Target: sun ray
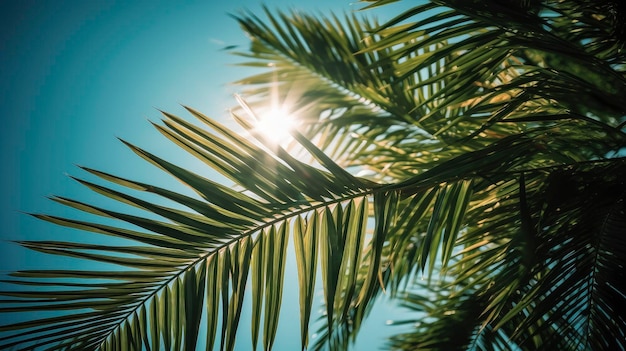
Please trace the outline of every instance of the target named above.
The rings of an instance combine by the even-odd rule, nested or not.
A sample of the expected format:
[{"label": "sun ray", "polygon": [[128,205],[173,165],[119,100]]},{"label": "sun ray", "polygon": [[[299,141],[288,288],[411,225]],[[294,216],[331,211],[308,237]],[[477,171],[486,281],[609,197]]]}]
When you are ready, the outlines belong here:
[{"label": "sun ray", "polygon": [[287,142],[292,138],[290,132],[295,126],[293,117],[286,106],[274,106],[264,113],[260,115],[256,128],[258,132],[274,141],[278,144],[282,144]]}]

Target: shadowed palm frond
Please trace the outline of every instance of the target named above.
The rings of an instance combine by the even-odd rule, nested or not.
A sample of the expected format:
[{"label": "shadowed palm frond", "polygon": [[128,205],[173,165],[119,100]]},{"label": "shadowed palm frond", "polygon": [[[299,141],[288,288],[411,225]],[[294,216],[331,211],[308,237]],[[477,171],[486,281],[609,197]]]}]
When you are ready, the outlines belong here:
[{"label": "shadowed palm frond", "polygon": [[[403,296],[406,306],[416,311],[418,319],[398,322],[415,324],[415,332],[394,336],[390,342],[391,348],[405,350],[426,347],[444,350],[506,350],[515,347],[522,350],[581,349],[621,349],[622,336],[626,326],[620,312],[626,301],[621,269],[624,265],[624,197],[626,190],[623,183],[624,160],[615,163],[609,162],[554,169],[549,172],[521,173],[519,180],[509,182],[511,195],[490,218],[474,229],[469,229],[460,242],[465,248],[454,255],[445,272],[446,277],[429,285],[416,279],[411,292]],[[473,213],[471,206],[465,217],[471,217]],[[506,206],[517,207],[519,211],[509,210]]]}]

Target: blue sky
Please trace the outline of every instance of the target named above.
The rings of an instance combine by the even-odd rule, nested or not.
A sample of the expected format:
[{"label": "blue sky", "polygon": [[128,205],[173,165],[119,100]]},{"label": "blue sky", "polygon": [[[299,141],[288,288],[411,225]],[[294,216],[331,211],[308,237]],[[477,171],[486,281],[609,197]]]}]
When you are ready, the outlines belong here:
[{"label": "blue sky", "polygon": [[[75,165],[83,165],[135,179],[175,187],[176,182],[137,157],[115,138],[121,137],[167,159],[178,160],[179,164],[193,169],[196,165],[171,143],[155,131],[147,120],[159,121],[158,109],[185,116],[180,104],[188,105],[224,122],[228,117],[227,110],[236,103],[232,96],[239,88],[227,84],[251,72],[232,65],[235,58],[222,49],[230,44],[245,49],[249,41],[228,14],[245,9],[260,12],[260,2],[253,0],[161,2],[155,1],[4,1],[0,6],[0,104],[2,123],[0,130],[2,173],[0,204],[1,272],[52,265],[57,261],[44,261],[11,244],[7,240],[45,238],[66,239],[83,235],[75,231],[43,223],[21,212],[32,212],[68,215],[70,211],[45,198],[51,194],[104,203],[66,175],[84,175]],[[264,3],[271,9],[296,9],[321,13],[355,11],[362,5],[340,0],[299,1],[295,0],[269,0]],[[368,350],[386,331],[381,327],[385,319],[379,318],[365,333]],[[248,344],[241,342],[239,350],[247,350]]]}]

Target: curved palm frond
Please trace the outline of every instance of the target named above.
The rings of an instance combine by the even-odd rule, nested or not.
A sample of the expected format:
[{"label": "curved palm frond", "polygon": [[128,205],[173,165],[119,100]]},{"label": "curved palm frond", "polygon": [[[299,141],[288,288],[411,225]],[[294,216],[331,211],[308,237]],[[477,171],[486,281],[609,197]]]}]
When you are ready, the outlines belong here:
[{"label": "curved palm frond", "polygon": [[[422,123],[466,124],[464,131],[471,131],[470,136],[476,136],[484,131],[501,132],[517,122],[550,122],[563,119],[579,119],[589,123],[601,123],[612,133],[626,110],[619,97],[624,95],[624,57],[618,46],[613,45],[616,39],[611,35],[610,22],[599,22],[599,18],[606,17],[606,8],[585,1],[541,2],[541,11],[526,10],[513,6],[505,7],[493,1],[479,2],[436,1],[407,10],[376,31],[386,38],[367,48],[372,51],[383,49],[392,50],[388,60],[375,64],[395,67],[388,73],[400,77],[416,75],[440,60],[448,60],[441,71],[437,71],[415,88],[433,81],[445,82],[445,87],[419,103],[436,107],[432,113],[424,117]],[[451,121],[447,118],[449,109],[460,105],[468,106],[469,110]],[[436,15],[423,18],[422,14],[436,10]],[[467,127],[467,123],[479,126],[477,131]],[[601,53],[595,49],[599,44],[605,48]],[[433,51],[425,52],[425,47],[435,47]],[[589,98],[581,103],[580,94]]]},{"label": "curved palm frond", "polygon": [[[162,220],[114,211],[63,197],[54,197],[55,201],[94,215],[124,221],[141,230],[46,215],[34,215],[46,221],[86,231],[122,238],[136,244],[119,246],[56,241],[20,242],[23,246],[40,252],[123,266],[131,270],[96,271],[68,270],[44,270],[15,272],[9,283],[29,285],[34,289],[1,292],[9,298],[2,301],[4,312],[38,311],[68,311],[58,316],[2,326],[2,332],[14,332],[2,337],[2,348],[17,346],[83,349],[148,348],[195,349],[204,301],[207,309],[207,345],[214,344],[217,325],[221,326],[221,349],[232,349],[249,272],[252,280],[254,338],[259,336],[259,326],[263,324],[264,348],[270,348],[275,336],[281,298],[287,241],[293,225],[297,234],[296,245],[299,251],[301,298],[303,313],[303,342],[305,346],[312,299],[311,290],[318,255],[309,253],[310,247],[319,245],[327,298],[331,302],[337,288],[336,274],[344,260],[354,267],[360,266],[360,253],[368,244],[363,241],[367,203],[373,189],[340,168],[304,139],[298,137],[323,168],[315,168],[298,161],[274,144],[254,144],[194,110],[187,110],[215,130],[215,134],[165,112],[164,126],[155,125],[165,136],[245,189],[239,192],[181,168],[129,143],[125,143],[142,158],[174,176],[197,193],[199,198],[190,197],[148,184],[137,182],[87,168],[85,170],[126,190],[79,180],[84,186],[109,198],[159,216]],[[132,191],[152,193],[183,206],[167,207],[131,195]],[[329,246],[325,245],[329,238],[340,240]],[[253,127],[243,119],[239,119],[242,124]],[[369,296],[362,292],[364,304]]]}]

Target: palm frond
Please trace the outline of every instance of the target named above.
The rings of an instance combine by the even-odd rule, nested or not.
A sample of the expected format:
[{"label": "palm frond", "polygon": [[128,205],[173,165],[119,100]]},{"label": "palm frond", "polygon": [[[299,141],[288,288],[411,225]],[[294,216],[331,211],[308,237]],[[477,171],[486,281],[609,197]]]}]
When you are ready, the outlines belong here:
[{"label": "palm frond", "polygon": [[[142,158],[174,176],[197,193],[198,197],[190,197],[154,186],[86,168],[88,172],[125,189],[120,191],[84,180],[78,182],[106,197],[158,216],[163,220],[108,209],[62,197],[52,198],[62,204],[90,214],[129,223],[131,227],[115,226],[48,215],[34,215],[43,220],[81,230],[118,237],[137,244],[121,246],[57,241],[19,242],[25,247],[41,252],[127,267],[112,271],[46,270],[16,272],[9,283],[32,286],[34,290],[4,291],[3,312],[32,311],[68,311],[55,317],[3,326],[2,332],[17,331],[2,338],[2,346],[97,349],[138,348],[194,349],[196,345],[203,304],[207,303],[208,345],[216,343],[216,330],[221,327],[220,341],[222,349],[233,349],[249,272],[252,271],[255,339],[259,336],[259,326],[263,326],[264,349],[270,349],[275,337],[280,309],[286,250],[291,224],[325,240],[308,241],[307,247],[320,245],[327,283],[327,299],[333,300],[337,284],[333,278],[340,268],[343,254],[349,267],[358,267],[364,240],[351,236],[364,233],[367,201],[373,190],[335,164],[306,141],[302,141],[319,163],[334,172],[303,164],[275,145],[254,144],[194,110],[187,109],[219,134],[200,128],[166,112],[163,126],[156,127],[168,138],[245,189],[240,192],[183,169],[127,142],[128,146]],[[309,268],[302,272],[303,292],[302,307],[310,316],[312,280],[315,274],[317,254],[300,255],[301,266]],[[159,205],[132,195],[131,191],[156,194],[178,204],[173,207]],[[346,242],[326,247],[326,240],[344,232]],[[303,345],[306,345],[306,323],[303,323]],[[355,279],[353,274],[348,274],[348,286]],[[100,311],[98,318],[85,310]],[[362,244],[356,248],[352,245],[356,240]]]},{"label": "palm frond", "polygon": [[[404,322],[417,324],[414,332],[393,337],[389,345],[395,349],[411,349],[428,345],[433,349],[454,349],[507,350],[514,344],[521,350],[580,349],[621,349],[625,327],[620,309],[626,303],[620,270],[623,265],[624,245],[623,231],[624,161],[606,162],[552,169],[548,172],[518,173],[519,179],[508,181],[509,193],[498,198],[498,203],[471,205],[465,217],[470,221],[481,218],[479,226],[466,228],[467,232],[458,242],[457,251],[444,271],[447,277],[428,285],[418,279],[414,280],[413,292],[403,297],[407,306],[419,313],[419,319]],[[489,219],[484,218],[485,204],[490,214]],[[604,246],[605,241],[611,242],[611,247]],[[451,337],[452,330],[461,333]],[[507,207],[518,207],[518,212]]]}]

